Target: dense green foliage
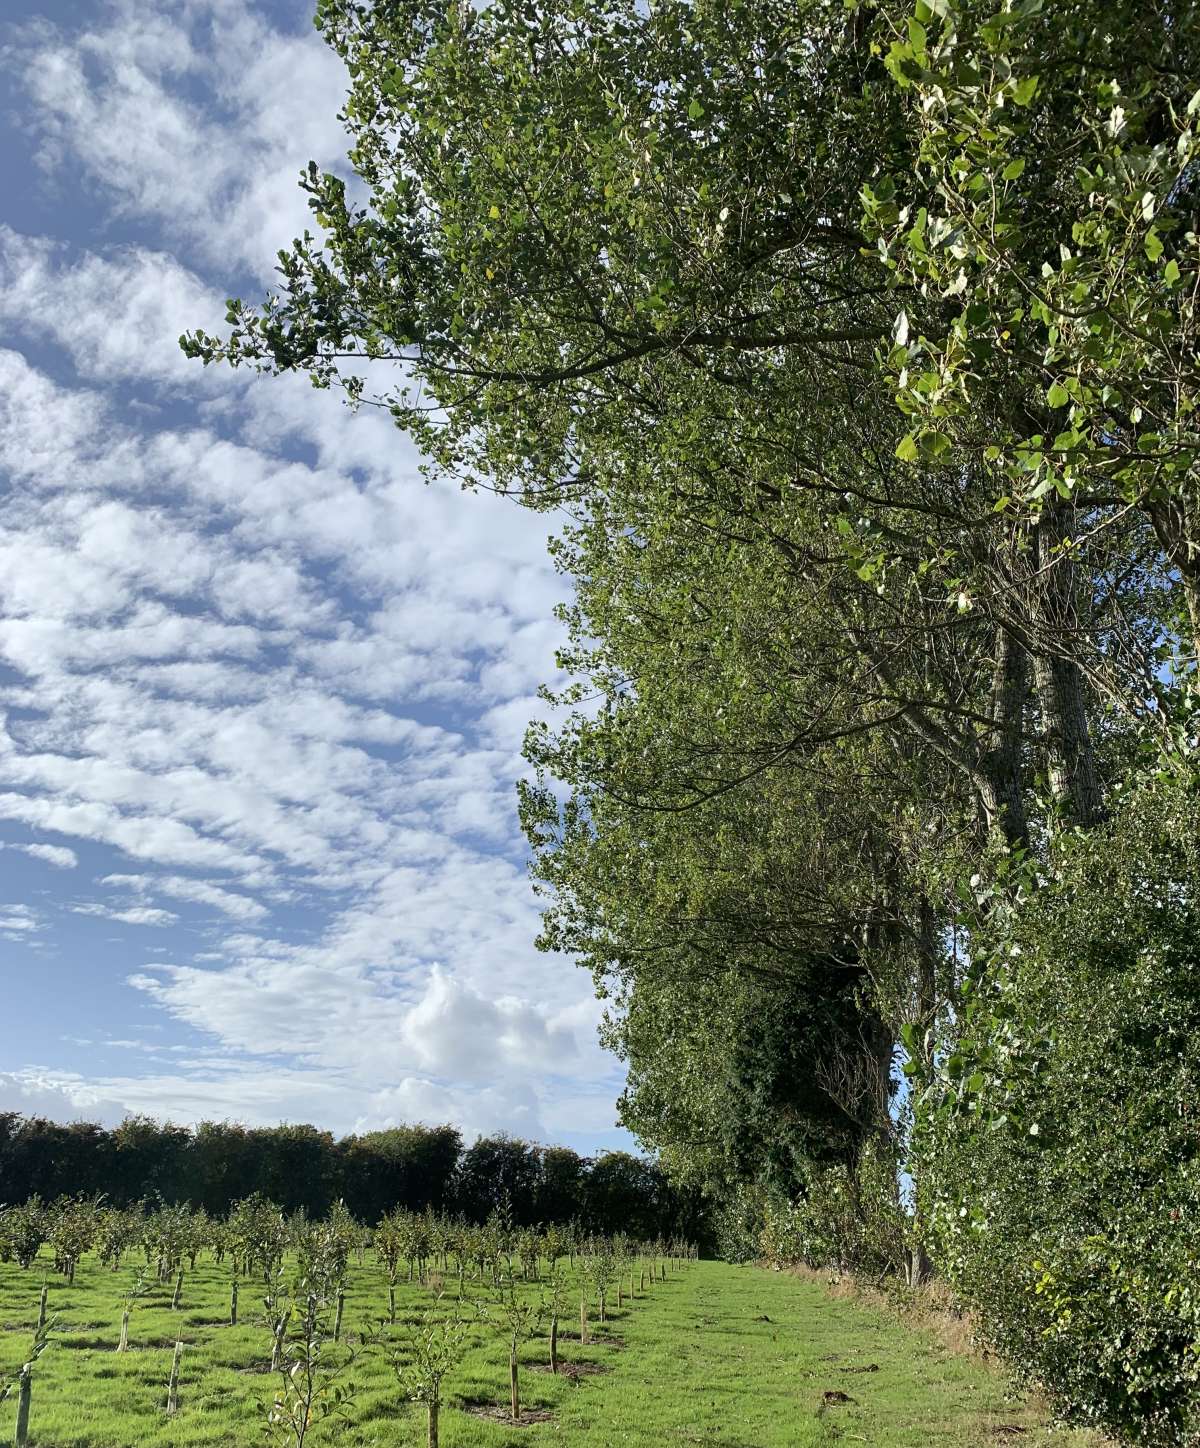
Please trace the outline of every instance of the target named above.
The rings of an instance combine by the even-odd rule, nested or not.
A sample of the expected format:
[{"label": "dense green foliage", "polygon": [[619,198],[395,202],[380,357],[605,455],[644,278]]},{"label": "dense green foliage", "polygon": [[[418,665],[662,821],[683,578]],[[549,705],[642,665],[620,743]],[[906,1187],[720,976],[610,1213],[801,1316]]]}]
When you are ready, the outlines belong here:
[{"label": "dense green foliage", "polygon": [[1200,799],[1151,782],[1115,807],[1105,829],[1062,840],[1052,855],[1052,878],[994,913],[973,933],[973,948],[993,964],[966,1000],[962,1034],[928,1087],[929,1110],[916,1144],[938,1263],[984,1313],[989,1334],[1024,1371],[1056,1381],[1081,1418],[1119,1424],[1135,1440],[1159,1445],[1194,1441],[1200,1431],[1200,1137],[1196,1115],[1200,1048]]},{"label": "dense green foliage", "polygon": [[307,1124],[253,1129],[230,1123],[202,1123],[193,1130],[136,1116],[110,1131],[91,1123],[64,1124],[0,1112],[0,1203],[96,1194],[118,1207],[154,1200],[185,1204],[221,1216],[236,1202],[257,1194],[278,1203],[282,1211],[322,1216],[339,1200],[359,1219],[372,1223],[395,1209],[451,1211],[477,1223],[502,1210],[516,1225],[578,1222],[602,1233],[627,1229],[647,1238],[680,1232],[704,1238],[703,1211],[696,1192],[673,1186],[656,1164],[622,1151],[585,1158],[563,1147],[546,1148],[506,1136],[482,1137],[466,1149],[455,1127],[404,1126],[338,1139]]},{"label": "dense green foliage", "polygon": [[[310,169],[302,178],[320,231],[280,254],[281,288],[259,308],[231,301],[227,338],[185,337],[192,356],[310,377],[388,411],[424,445],[431,467],[560,517],[556,556],[574,586],[557,712],[530,735],[522,811],[546,905],[544,944],[580,959],[609,1003],[605,1037],[630,1067],[622,1116],[678,1177],[724,1199],[731,1242],[755,1207],[809,1259],[920,1276],[926,1246],[1020,1368],[1045,1382],[1065,1410],[1136,1441],[1195,1441],[1191,1123],[1178,1104],[1197,1098],[1194,852],[1200,605],[1198,277],[1200,17],[1194,4],[1133,0],[786,0],[542,0],[474,6],[415,0],[320,0],[317,22],[352,78],[344,114],[357,184]],[[902,1207],[896,1167],[907,1151],[916,1207]],[[897,1056],[915,1090],[897,1094]]]}]

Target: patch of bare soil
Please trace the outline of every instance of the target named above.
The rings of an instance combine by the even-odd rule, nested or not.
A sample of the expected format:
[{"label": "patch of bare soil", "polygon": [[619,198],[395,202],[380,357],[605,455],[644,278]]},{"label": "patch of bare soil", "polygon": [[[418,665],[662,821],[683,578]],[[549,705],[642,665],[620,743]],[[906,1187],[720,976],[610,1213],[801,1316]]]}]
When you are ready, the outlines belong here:
[{"label": "patch of bare soil", "polygon": [[514,1421],[509,1406],[497,1404],[464,1404],[463,1410],[473,1416],[502,1424],[511,1428],[529,1427],[554,1420],[553,1412],[542,1409],[522,1409],[520,1418]]},{"label": "patch of bare soil", "polygon": [[[576,1362],[559,1361],[558,1368],[558,1375],[572,1379],[584,1376],[608,1373],[612,1370],[608,1365],[584,1361]],[[550,1374],[551,1370],[549,1364],[540,1364],[529,1367],[527,1371]]]}]

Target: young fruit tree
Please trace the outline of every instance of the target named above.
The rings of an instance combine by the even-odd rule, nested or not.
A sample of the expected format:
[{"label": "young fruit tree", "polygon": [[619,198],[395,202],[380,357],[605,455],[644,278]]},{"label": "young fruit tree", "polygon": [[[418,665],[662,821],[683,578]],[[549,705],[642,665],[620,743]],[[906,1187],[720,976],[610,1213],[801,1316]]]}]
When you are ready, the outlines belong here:
[{"label": "young fruit tree", "polygon": [[550,1318],[549,1344],[550,1368],[552,1374],[558,1374],[558,1333],[560,1317],[566,1308],[568,1300],[569,1282],[566,1272],[556,1263],[552,1268],[549,1278],[549,1295],[547,1306]]},{"label": "young fruit tree", "polygon": [[123,1298],[124,1304],[121,1321],[119,1341],[116,1349],[118,1353],[128,1351],[128,1335],[131,1312],[136,1301],[148,1293],[149,1285],[145,1271],[138,1273],[127,1289]]},{"label": "young fruit tree", "polygon": [[439,1309],[443,1299],[440,1294],[433,1309],[425,1312],[418,1326],[407,1333],[404,1340],[404,1353],[393,1352],[391,1363],[401,1389],[410,1401],[424,1403],[427,1410],[427,1448],[439,1448],[439,1418],[443,1380],[460,1361],[465,1349],[470,1320],[462,1315],[461,1300],[448,1315]]},{"label": "young fruit tree", "polygon": [[0,1387],[0,1402],[6,1400],[15,1388],[17,1395],[17,1416],[13,1448],[27,1448],[28,1442],[34,1365],[49,1344],[49,1335],[54,1326],[54,1319],[47,1323],[40,1323],[34,1334],[27,1357],[16,1378]]},{"label": "young fruit tree", "polygon": [[267,1412],[266,1431],[270,1440],[281,1448],[304,1448],[316,1423],[332,1421],[348,1422],[358,1388],[348,1376],[361,1354],[375,1342],[377,1336],[364,1329],[355,1348],[334,1344],[329,1319],[329,1299],[316,1290],[314,1284],[302,1278],[293,1285],[291,1310],[278,1366],[279,1382]]},{"label": "young fruit tree", "polygon": [[521,1342],[530,1338],[536,1333],[544,1311],[544,1301],[540,1296],[537,1300],[525,1299],[519,1292],[515,1278],[511,1274],[504,1276],[494,1290],[499,1322],[508,1339],[512,1421],[517,1422],[520,1418],[520,1404],[518,1366],[518,1353]]}]

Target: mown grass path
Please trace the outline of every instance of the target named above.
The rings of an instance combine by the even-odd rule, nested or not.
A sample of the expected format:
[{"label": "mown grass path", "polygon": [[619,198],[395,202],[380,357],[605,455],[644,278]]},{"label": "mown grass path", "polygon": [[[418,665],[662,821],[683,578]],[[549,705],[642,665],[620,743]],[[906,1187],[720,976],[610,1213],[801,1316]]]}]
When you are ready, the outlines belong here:
[{"label": "mown grass path", "polygon": [[[471,1416],[470,1406],[506,1401],[507,1351],[497,1332],[479,1328],[467,1358],[450,1379],[442,1419],[442,1448],[501,1448],[505,1445],[608,1448],[612,1445],[702,1445],[706,1448],[805,1448],[809,1445],[865,1443],[878,1448],[1036,1443],[1083,1448],[1085,1436],[1047,1430],[1031,1406],[1006,1399],[1003,1378],[976,1360],[951,1353],[878,1308],[830,1297],[819,1284],[754,1268],[702,1262],[655,1286],[633,1306],[612,1315],[607,1341],[581,1347],[576,1334],[563,1333],[561,1357],[603,1369],[575,1380],[532,1370],[546,1360],[544,1339],[523,1347],[522,1397],[527,1406],[553,1411],[553,1421],[521,1429]],[[227,1326],[228,1272],[204,1261],[186,1280],[182,1311],[171,1311],[169,1284],[133,1309],[129,1353],[116,1354],[122,1290],[133,1269],[113,1275],[88,1260],[71,1288],[50,1273],[50,1306],[60,1319],[52,1346],[36,1367],[31,1442],[37,1448],[220,1448],[262,1445],[270,1337],[258,1316],[254,1284],[243,1284],[239,1326]],[[355,1372],[361,1386],[350,1425],[313,1433],[312,1446],[418,1448],[424,1441],[424,1411],[401,1401],[386,1363],[377,1356]],[[0,1379],[20,1364],[46,1264],[27,1271],[0,1265]],[[387,1297],[381,1274],[369,1261],[351,1271],[346,1317],[351,1328],[364,1317],[378,1317]],[[178,1416],[164,1413],[167,1380],[175,1338],[185,1341]],[[404,1286],[399,1293],[401,1321],[411,1321],[433,1299],[430,1291]],[[0,1444],[12,1442],[12,1400],[0,1406]]]}]

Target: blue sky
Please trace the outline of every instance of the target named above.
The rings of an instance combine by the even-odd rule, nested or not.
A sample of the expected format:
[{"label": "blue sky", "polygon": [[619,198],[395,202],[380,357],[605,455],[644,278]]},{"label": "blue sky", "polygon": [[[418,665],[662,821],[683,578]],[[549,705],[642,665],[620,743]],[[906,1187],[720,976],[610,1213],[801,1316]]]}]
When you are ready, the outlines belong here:
[{"label": "blue sky", "polygon": [[310,25],[308,3],[232,0],[45,1],[0,30],[0,902],[0,1108],[113,1121],[132,1109],[174,1119],[311,1120],[340,1132],[414,1120],[457,1122],[468,1133],[501,1128],[586,1149],[629,1143],[613,1122],[621,1074],[594,1041],[599,1007],[584,972],[532,948],[538,921],[514,809],[520,740],[540,683],[552,681],[562,585],[545,556],[546,522],[498,500],[420,481],[412,444],[378,415],[356,415],[301,381],[268,381],[204,370],[183,358],[175,339],[188,326],[219,330],[226,295],[262,294],[276,253],[305,223],[296,175],[309,160],[340,167],[346,141],[336,119],[344,77]]}]

